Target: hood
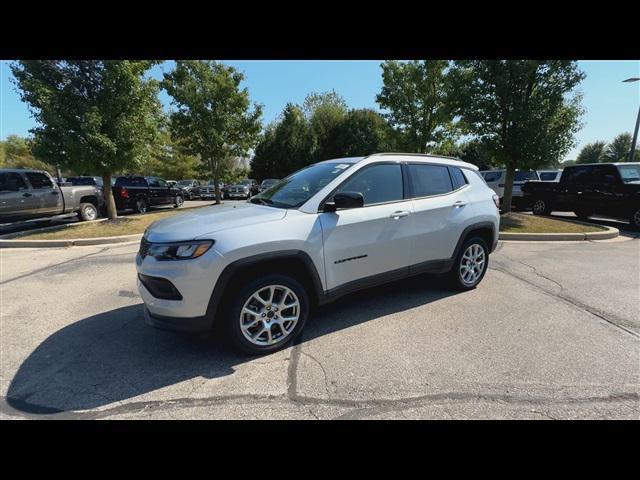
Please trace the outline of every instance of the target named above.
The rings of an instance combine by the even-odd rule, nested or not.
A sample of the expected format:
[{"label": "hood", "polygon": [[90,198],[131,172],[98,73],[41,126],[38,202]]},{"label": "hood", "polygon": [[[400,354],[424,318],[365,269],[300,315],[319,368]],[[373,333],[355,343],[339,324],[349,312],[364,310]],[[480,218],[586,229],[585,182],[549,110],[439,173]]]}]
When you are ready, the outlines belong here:
[{"label": "hood", "polygon": [[280,220],[285,217],[287,210],[248,203],[239,203],[198,208],[183,212],[155,222],[148,227],[144,237],[151,242],[170,242],[206,238],[218,231],[222,230]]}]

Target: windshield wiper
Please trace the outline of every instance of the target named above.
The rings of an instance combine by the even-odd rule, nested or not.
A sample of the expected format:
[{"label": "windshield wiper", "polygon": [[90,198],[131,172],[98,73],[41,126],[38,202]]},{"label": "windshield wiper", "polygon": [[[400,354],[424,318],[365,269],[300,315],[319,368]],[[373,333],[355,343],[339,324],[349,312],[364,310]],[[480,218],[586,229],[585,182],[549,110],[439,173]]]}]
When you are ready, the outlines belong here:
[{"label": "windshield wiper", "polygon": [[253,197],[249,200],[253,203],[259,204],[260,203],[267,205],[272,205],[273,203],[273,201],[269,199],[263,198]]}]

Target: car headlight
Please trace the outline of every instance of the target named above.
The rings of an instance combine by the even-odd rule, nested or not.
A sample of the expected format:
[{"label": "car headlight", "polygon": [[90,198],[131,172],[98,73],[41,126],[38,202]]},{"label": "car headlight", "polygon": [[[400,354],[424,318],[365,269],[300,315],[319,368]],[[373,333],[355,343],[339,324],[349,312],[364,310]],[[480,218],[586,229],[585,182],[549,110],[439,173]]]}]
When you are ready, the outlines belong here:
[{"label": "car headlight", "polygon": [[215,242],[212,240],[204,240],[200,241],[181,242],[171,243],[153,243],[149,246],[148,255],[159,261],[182,260],[198,258],[208,251]]}]

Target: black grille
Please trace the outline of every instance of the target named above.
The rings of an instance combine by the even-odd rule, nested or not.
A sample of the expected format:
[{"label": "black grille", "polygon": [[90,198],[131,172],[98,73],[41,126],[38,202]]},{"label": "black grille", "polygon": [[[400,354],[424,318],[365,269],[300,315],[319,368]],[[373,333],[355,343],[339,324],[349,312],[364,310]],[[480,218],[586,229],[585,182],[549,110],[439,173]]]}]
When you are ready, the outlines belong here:
[{"label": "black grille", "polygon": [[151,243],[149,242],[143,237],[140,244],[139,253],[142,259],[143,259],[147,256]]}]

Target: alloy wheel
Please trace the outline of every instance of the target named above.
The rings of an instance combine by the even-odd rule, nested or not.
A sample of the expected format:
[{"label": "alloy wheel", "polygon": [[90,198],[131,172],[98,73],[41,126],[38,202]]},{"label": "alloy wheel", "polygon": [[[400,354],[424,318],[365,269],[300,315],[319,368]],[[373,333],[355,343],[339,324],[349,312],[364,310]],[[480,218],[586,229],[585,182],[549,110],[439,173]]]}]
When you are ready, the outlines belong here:
[{"label": "alloy wheel", "polygon": [[299,320],[301,311],[299,299],[292,289],[282,285],[267,285],[255,291],[244,304],[241,310],[239,320],[241,332],[246,339],[254,345],[263,346],[269,346],[283,342],[294,330]]},{"label": "alloy wheel", "polygon": [[533,209],[534,213],[539,214],[541,214],[545,212],[546,206],[545,202],[542,200],[538,200],[533,204]]},{"label": "alloy wheel", "polygon": [[467,286],[474,285],[481,277],[486,265],[486,257],[484,249],[478,244],[472,244],[467,248],[462,257],[459,268],[460,276],[463,283]]}]

